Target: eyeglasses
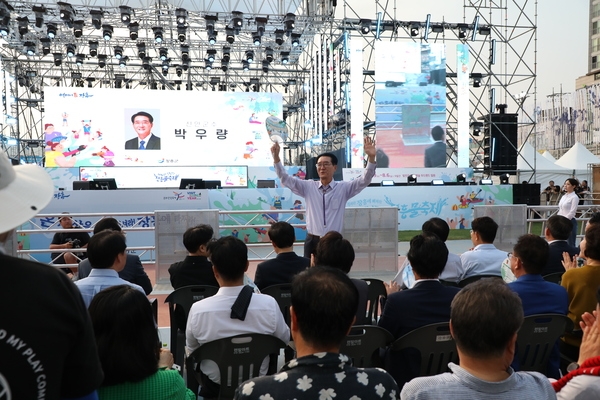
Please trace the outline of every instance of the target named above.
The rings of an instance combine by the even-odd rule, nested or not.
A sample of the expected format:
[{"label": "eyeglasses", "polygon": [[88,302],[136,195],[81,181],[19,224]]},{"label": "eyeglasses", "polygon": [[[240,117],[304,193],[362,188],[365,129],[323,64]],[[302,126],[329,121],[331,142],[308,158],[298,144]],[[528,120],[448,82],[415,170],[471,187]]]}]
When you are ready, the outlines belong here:
[{"label": "eyeglasses", "polygon": [[318,163],[315,165],[319,168],[324,167],[328,167],[332,166],[332,163],[328,162],[324,162],[322,163]]},{"label": "eyeglasses", "polygon": [[513,257],[516,258],[518,258],[513,254],[515,253],[509,252],[507,255],[507,257],[509,260],[513,258]]}]

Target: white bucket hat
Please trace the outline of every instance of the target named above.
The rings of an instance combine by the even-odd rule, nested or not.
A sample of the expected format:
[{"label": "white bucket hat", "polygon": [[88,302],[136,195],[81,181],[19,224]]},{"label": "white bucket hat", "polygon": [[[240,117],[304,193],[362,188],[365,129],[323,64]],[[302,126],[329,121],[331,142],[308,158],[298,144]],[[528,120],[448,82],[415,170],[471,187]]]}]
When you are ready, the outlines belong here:
[{"label": "white bucket hat", "polygon": [[51,178],[44,169],[36,165],[19,165],[13,167],[11,162],[6,153],[0,151],[0,233],[6,232],[21,225],[31,218],[38,214],[49,203],[53,196],[54,190],[54,185]]}]

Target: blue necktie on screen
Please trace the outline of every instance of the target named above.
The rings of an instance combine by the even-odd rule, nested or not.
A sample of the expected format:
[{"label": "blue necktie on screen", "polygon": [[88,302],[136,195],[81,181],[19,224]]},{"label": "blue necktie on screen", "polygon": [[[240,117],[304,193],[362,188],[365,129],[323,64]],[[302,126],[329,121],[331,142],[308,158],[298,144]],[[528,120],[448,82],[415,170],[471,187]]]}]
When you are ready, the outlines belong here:
[{"label": "blue necktie on screen", "polygon": [[141,143],[140,144],[139,149],[145,149],[145,141],[143,140],[139,142]]}]

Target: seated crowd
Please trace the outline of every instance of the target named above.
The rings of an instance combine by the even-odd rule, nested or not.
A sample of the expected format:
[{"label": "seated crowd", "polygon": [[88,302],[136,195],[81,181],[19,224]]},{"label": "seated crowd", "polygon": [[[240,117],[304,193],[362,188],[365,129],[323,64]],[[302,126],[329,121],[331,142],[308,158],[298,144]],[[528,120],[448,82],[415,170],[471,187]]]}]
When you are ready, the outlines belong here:
[{"label": "seated crowd", "polygon": [[[567,223],[559,218],[548,224],[548,241],[534,235],[522,235],[508,255],[493,245],[499,225],[490,217],[476,218],[472,223],[473,249],[453,258],[451,273],[443,275],[450,258],[445,242],[448,228],[435,219],[423,226],[423,232],[412,239],[407,256],[415,282],[410,285],[391,285],[378,324],[396,339],[420,327],[437,322],[447,322],[458,353],[458,363],[448,363],[448,371],[435,376],[419,376],[419,357],[414,352],[382,350],[384,368],[356,368],[339,349],[354,325],[371,323],[365,318],[368,300],[366,282],[348,277],[355,257],[353,245],[338,232],[330,232],[321,237],[311,260],[293,254],[294,229],[285,222],[274,223],[269,233],[278,261],[261,263],[256,278],[259,289],[279,283],[291,284],[289,327],[276,300],[245,284],[249,262],[246,244],[232,235],[213,240],[212,228],[202,225],[189,229],[182,238],[189,256],[169,269],[174,287],[198,284],[219,286],[216,294],[195,302],[186,317],[186,347],[188,354],[212,341],[241,334],[257,333],[275,336],[287,345],[292,338],[295,356],[273,375],[266,376],[269,358],[257,367],[257,377],[238,385],[235,399],[321,398],[326,399],[437,399],[441,398],[546,399],[595,399],[600,397],[600,270],[600,226],[597,214],[586,227],[578,255],[585,260],[583,267],[577,267],[577,258],[567,249],[561,255],[565,272],[560,285],[543,280],[554,243],[564,241]],[[73,283],[62,271],[5,255],[0,245],[0,274],[9,285],[0,304],[12,302],[32,304],[25,310],[42,309],[50,323],[45,324],[43,338],[31,336],[36,324],[21,328],[23,315],[2,306],[3,324],[0,328],[0,372],[13,398],[30,398],[115,399],[197,399],[174,368],[172,353],[162,348],[152,310],[146,295],[147,289],[120,276],[130,262],[123,233],[106,220],[106,229],[95,231],[87,244],[89,274]],[[545,373],[522,371],[516,358],[519,330],[526,316],[547,313],[568,315],[576,327],[553,347]],[[207,399],[218,397],[222,379],[217,365],[206,359],[198,364],[202,379],[199,395]],[[7,240],[11,231],[51,199],[50,189],[35,207],[16,205],[23,220],[0,220],[0,244]],[[13,173],[4,157],[0,157],[0,179],[8,179],[0,189],[0,200],[11,201],[2,192],[10,189]],[[24,296],[19,293],[28,275],[41,274],[51,289],[38,284]],[[502,263],[507,259],[515,280],[507,284],[502,279]],[[73,306],[67,310],[53,306],[58,298]],[[35,170],[14,168],[21,179],[21,171],[36,175]],[[560,364],[562,355],[572,363],[565,369]],[[39,371],[47,371],[41,387]]]}]

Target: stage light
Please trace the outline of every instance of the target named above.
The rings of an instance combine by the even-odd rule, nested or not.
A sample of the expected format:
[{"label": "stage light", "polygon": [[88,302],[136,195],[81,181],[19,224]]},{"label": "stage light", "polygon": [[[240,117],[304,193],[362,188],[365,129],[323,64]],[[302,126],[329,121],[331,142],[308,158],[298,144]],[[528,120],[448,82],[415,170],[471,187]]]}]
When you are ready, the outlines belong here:
[{"label": "stage light", "polygon": [[178,26],[177,30],[178,32],[178,39],[180,42],[184,42],[186,41],[187,27],[185,26]]},{"label": "stage light", "polygon": [[255,20],[257,28],[256,33],[262,37],[265,31],[266,24],[268,20],[264,17],[256,17]]},{"label": "stage light", "polygon": [[26,41],[24,44],[24,49],[27,56],[31,56],[35,55],[36,50],[36,46],[34,42],[30,41]]},{"label": "stage light", "polygon": [[252,36],[253,44],[256,46],[260,46],[262,40],[260,35],[256,32],[254,32],[253,34],[252,32]]},{"label": "stage light", "polygon": [[419,22],[411,22],[409,27],[410,35],[411,37],[415,37],[418,36],[420,31],[421,25]]},{"label": "stage light", "polygon": [[119,60],[119,66],[122,68],[126,67],[126,64],[128,60],[128,58],[126,55],[125,57],[121,57]]},{"label": "stage light", "polygon": [[291,43],[292,47],[297,47],[301,44],[300,43],[301,34],[297,33],[292,33],[291,38]]},{"label": "stage light", "polygon": [[456,182],[461,183],[466,183],[466,174],[462,173],[456,176]]},{"label": "stage light", "polygon": [[467,35],[468,25],[463,23],[457,25],[458,31],[458,35],[459,39],[465,39]]},{"label": "stage light", "polygon": [[76,55],[76,65],[81,66],[83,65],[85,57],[85,55],[80,53]]},{"label": "stage light", "polygon": [[290,52],[286,51],[282,51],[280,54],[281,58],[281,63],[284,64],[288,64],[290,60],[289,59]]},{"label": "stage light", "polygon": [[480,185],[493,185],[493,180],[488,178],[484,179],[481,179],[480,181]]},{"label": "stage light", "polygon": [[232,11],[232,18],[229,24],[231,28],[235,30],[236,34],[242,28],[243,24],[243,12],[236,11]]},{"label": "stage light", "polygon": [[81,37],[83,33],[84,21],[82,20],[78,20],[73,22],[73,33],[76,38],[77,38]]},{"label": "stage light", "polygon": [[249,63],[252,63],[254,60],[254,52],[253,50],[249,50],[245,52],[246,61]]},{"label": "stage light", "polygon": [[119,7],[121,15],[121,21],[124,25],[128,26],[131,22],[132,8],[127,6],[121,5]]},{"label": "stage light", "polygon": [[396,183],[392,180],[383,180],[380,182],[380,186],[394,186],[395,184]]},{"label": "stage light", "polygon": [[74,27],[73,26],[73,17],[75,14],[75,12],[73,8],[69,3],[61,2],[57,2],[57,5],[59,5],[60,11],[59,15],[64,24],[70,28]]},{"label": "stage light", "polygon": [[163,42],[163,28],[161,27],[153,27],[152,29],[154,34],[155,42],[159,44]]},{"label": "stage light", "polygon": [[56,66],[60,66],[62,63],[62,58],[64,56],[60,53],[55,53],[53,54],[54,58],[54,65]]},{"label": "stage light", "polygon": [[96,57],[98,57],[98,65],[100,68],[104,68],[106,65],[106,63],[107,55],[103,54],[100,54]]},{"label": "stage light", "polygon": [[75,54],[76,46],[73,44],[67,44],[66,47],[66,53],[67,57],[73,57]]},{"label": "stage light", "polygon": [[431,32],[436,33],[442,33],[444,32],[444,28],[443,24],[432,24],[431,27]]},{"label": "stage light", "polygon": [[217,38],[217,32],[215,31],[211,33],[207,33],[208,39],[209,44],[212,45],[216,44]]},{"label": "stage light", "polygon": [[509,173],[505,173],[505,174],[500,175],[500,184],[509,184],[510,175]]},{"label": "stage light", "polygon": [[436,186],[443,186],[444,184],[444,180],[442,179],[434,179],[431,181],[431,185]]},{"label": "stage light", "polygon": [[371,30],[371,22],[373,22],[369,19],[360,19],[359,24],[360,22],[360,32],[363,34],[368,34]]},{"label": "stage light", "polygon": [[48,23],[47,26],[47,36],[49,39],[53,39],[56,37],[57,31],[57,27],[56,25],[52,23]]},{"label": "stage light", "polygon": [[170,63],[168,59],[164,59],[162,63],[162,69],[163,75],[166,75],[170,66]]},{"label": "stage light", "polygon": [[147,57],[143,56],[145,57],[139,57],[142,58],[142,66],[144,69],[149,70],[150,68],[151,57]]},{"label": "stage light", "polygon": [[189,67],[190,63],[190,60],[186,60],[182,62],[182,67],[184,71],[187,71]]},{"label": "stage light", "polygon": [[176,17],[176,21],[178,26],[185,25],[188,14],[187,10],[183,8],[177,8],[175,12]]},{"label": "stage light", "polygon": [[284,26],[286,31],[290,36],[291,32],[295,29],[295,23],[296,15],[292,13],[287,13],[284,20]]},{"label": "stage light", "polygon": [[168,49],[166,48],[160,48],[159,51],[159,56],[162,61],[163,61],[167,60],[168,56]]},{"label": "stage light", "polygon": [[231,51],[230,47],[225,46],[224,48],[223,46],[223,52],[222,59],[221,57],[222,62],[228,63],[230,60],[230,51]]},{"label": "stage light", "polygon": [[244,60],[243,59],[242,64],[243,71],[249,71],[250,67],[250,65],[248,61]]},{"label": "stage light", "polygon": [[108,41],[112,39],[112,35],[114,30],[112,26],[107,24],[103,25],[102,24],[103,33],[103,37],[105,41]]},{"label": "stage light", "polygon": [[470,127],[472,131],[472,135],[476,137],[480,136],[481,135],[481,131],[483,128],[483,123],[478,121],[474,121],[470,123]]},{"label": "stage light", "polygon": [[115,46],[114,49],[114,54],[115,58],[119,60],[120,59],[123,57],[123,47],[121,46]]},{"label": "stage light", "polygon": [[35,22],[35,26],[38,28],[42,28],[44,21],[44,16],[46,12],[46,8],[42,5],[38,5],[40,6],[34,6],[32,7],[32,11],[34,12],[36,17]]},{"label": "stage light", "polygon": [[139,42],[138,44],[137,42],[138,56],[140,59],[144,59],[146,56],[146,44],[143,42]]},{"label": "stage light", "polygon": [[102,28],[102,24],[101,20],[103,15],[103,12],[99,10],[91,10],[90,13],[92,22],[92,26],[96,29],[100,29]]},{"label": "stage light", "polygon": [[215,61],[216,55],[216,50],[212,49],[208,49],[210,50],[207,50],[207,55],[206,59],[211,62],[211,63]]},{"label": "stage light", "polygon": [[[214,35],[215,29],[215,25],[218,19],[218,17],[214,15],[207,15],[204,17],[206,25],[206,30],[209,37],[209,42],[211,36],[217,36],[215,35]],[[213,44],[215,43],[210,43]]]},{"label": "stage light", "polygon": [[9,26],[10,22],[10,15],[7,15],[1,19],[0,22],[0,36],[6,36],[8,35],[10,30]]},{"label": "stage light", "polygon": [[407,183],[410,184],[416,184],[417,182],[417,176],[414,174],[412,174],[407,177]]},{"label": "stage light", "polygon": [[227,71],[229,67],[229,63],[225,61],[222,60],[221,63],[221,70],[225,72]]},{"label": "stage light", "polygon": [[269,64],[270,63],[273,61],[274,57],[274,51],[271,47],[267,47],[265,50],[265,54],[266,60]]},{"label": "stage light", "polygon": [[270,64],[267,60],[263,60],[262,63],[262,70],[264,73],[268,73]]},{"label": "stage light", "polygon": [[491,34],[491,27],[487,25],[483,26],[480,26],[478,30],[478,33],[486,36]]},{"label": "stage light", "polygon": [[206,59],[205,62],[205,69],[209,71],[212,70],[212,66],[213,64],[210,60]]},{"label": "stage light", "polygon": [[277,30],[275,30],[275,41],[277,45],[281,46],[284,42],[284,31],[279,29]]},{"label": "stage light", "polygon": [[49,54],[51,50],[50,45],[51,47],[51,43],[50,39],[46,38],[41,38],[40,41],[42,47],[42,51],[43,55],[45,55]]},{"label": "stage light", "polygon": [[179,77],[181,77],[183,72],[183,70],[181,66],[179,65],[177,66],[176,67],[176,75]]},{"label": "stage light", "polygon": [[473,87],[476,88],[480,87],[481,85],[481,81],[483,77],[484,76],[480,73],[471,73],[470,76],[472,78],[473,82]]},{"label": "stage light", "polygon": [[139,36],[139,23],[137,22],[131,22],[129,25],[129,36],[131,40],[137,40]]},{"label": "stage light", "polygon": [[[180,47],[181,53],[181,57],[182,61],[188,60],[190,58],[189,55],[189,46],[185,45],[181,45]],[[216,51],[215,52],[216,54]]]},{"label": "stage light", "polygon": [[25,16],[23,17],[18,17],[17,19],[18,27],[18,31],[21,36],[25,35],[28,31],[28,27],[29,21],[27,17]]},{"label": "stage light", "polygon": [[233,44],[235,40],[235,36],[234,31],[232,28],[226,28],[226,40],[229,44]]}]

